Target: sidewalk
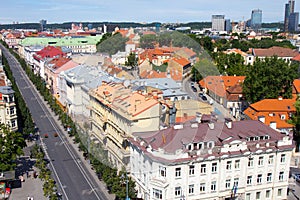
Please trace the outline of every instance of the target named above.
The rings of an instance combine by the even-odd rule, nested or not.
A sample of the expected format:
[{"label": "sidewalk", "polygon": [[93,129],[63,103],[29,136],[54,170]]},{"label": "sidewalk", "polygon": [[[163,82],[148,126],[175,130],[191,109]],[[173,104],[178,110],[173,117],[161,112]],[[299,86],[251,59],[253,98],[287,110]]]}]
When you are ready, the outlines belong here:
[{"label": "sidewalk", "polygon": [[[9,200],[27,200],[28,197],[32,197],[35,200],[47,200],[43,193],[43,182],[38,178],[34,178],[33,175],[33,171],[39,171],[33,166],[34,162],[33,160],[29,159],[30,153],[30,148],[36,143],[32,142],[27,142],[27,146],[24,150],[24,155],[26,156],[19,158],[20,162],[18,165],[18,170],[16,170],[17,175],[23,175],[25,181],[21,183],[21,187],[19,188],[13,188],[11,194],[9,198]],[[28,171],[28,178],[26,175],[26,171]]]}]

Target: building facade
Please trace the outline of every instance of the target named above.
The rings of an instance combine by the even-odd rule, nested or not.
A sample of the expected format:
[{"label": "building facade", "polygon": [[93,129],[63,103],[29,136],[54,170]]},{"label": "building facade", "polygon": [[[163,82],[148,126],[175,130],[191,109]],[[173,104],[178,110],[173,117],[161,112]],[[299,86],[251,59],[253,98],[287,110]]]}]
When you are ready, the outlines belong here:
[{"label": "building facade", "polygon": [[127,138],[132,137],[132,133],[134,132],[159,130],[160,124],[160,114],[161,110],[159,102],[157,100],[138,91],[133,91],[122,83],[107,83],[103,82],[102,85],[95,89],[90,91],[90,108],[91,115],[90,119],[91,123],[92,134],[100,140],[108,151],[108,156],[110,161],[116,168],[120,170],[125,166],[128,171],[130,156],[130,150],[128,144]]},{"label": "building facade", "polygon": [[18,129],[17,117],[17,113],[15,101],[14,94],[15,93],[10,86],[0,86],[0,123],[8,125],[9,126],[11,131],[17,131]]},{"label": "building facade", "polygon": [[299,24],[299,12],[294,12],[290,14],[288,24],[288,28],[289,32],[296,32],[300,29],[298,28]]},{"label": "building facade", "polygon": [[221,122],[205,122],[201,121],[187,125],[179,125],[158,132],[140,133],[135,133],[134,137],[131,141],[131,175],[137,184],[138,197],[148,200],[167,199],[215,200],[244,199],[248,200],[257,199],[267,199],[278,200],[287,198],[287,192],[290,160],[292,151],[294,147],[292,140],[289,136],[283,135],[267,126],[257,121],[247,121],[233,122],[229,121]]},{"label": "building facade", "polygon": [[224,31],[225,29],[225,15],[212,15],[212,31]]},{"label": "building facade", "polygon": [[257,29],[261,28],[262,20],[262,10],[258,9],[254,10],[252,10],[251,19],[251,28],[255,30],[259,30]]}]

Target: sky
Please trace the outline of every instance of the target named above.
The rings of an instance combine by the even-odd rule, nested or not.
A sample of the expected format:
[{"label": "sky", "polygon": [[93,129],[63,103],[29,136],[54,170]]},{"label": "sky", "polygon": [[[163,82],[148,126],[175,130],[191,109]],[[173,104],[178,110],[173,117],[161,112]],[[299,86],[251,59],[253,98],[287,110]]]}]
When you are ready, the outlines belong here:
[{"label": "sky", "polygon": [[[0,7],[0,24],[4,24],[16,22],[22,23],[27,22],[38,22],[42,19],[46,19],[48,23],[59,23],[76,21],[77,22],[100,22],[104,21],[115,22],[164,22],[183,22],[194,22],[211,21],[211,15],[216,14],[224,14],[226,19],[230,19],[234,21],[246,20],[251,18],[251,11],[254,9],[261,9],[263,12],[263,22],[276,22],[283,21],[284,11],[284,4],[289,0],[46,0],[13,0],[11,1],[2,1]],[[296,0],[295,11],[300,11],[300,4]]]}]

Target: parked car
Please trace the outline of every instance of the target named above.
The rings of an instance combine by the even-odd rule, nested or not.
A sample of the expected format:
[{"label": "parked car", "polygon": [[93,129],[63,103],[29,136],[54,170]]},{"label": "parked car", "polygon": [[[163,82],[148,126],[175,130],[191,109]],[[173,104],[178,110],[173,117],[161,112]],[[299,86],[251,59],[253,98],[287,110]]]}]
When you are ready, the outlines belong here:
[{"label": "parked car", "polygon": [[293,174],[293,178],[298,182],[300,182],[300,174]]},{"label": "parked car", "polygon": [[197,92],[197,88],[196,88],[193,86],[192,88],[193,92]]},{"label": "parked car", "polygon": [[197,95],[201,98],[201,97],[205,95],[201,92]]},{"label": "parked car", "polygon": [[195,82],[194,84],[194,82],[190,82],[191,87],[194,87]]},{"label": "parked car", "polygon": [[208,100],[206,96],[203,95],[201,98],[203,101],[207,101]]}]

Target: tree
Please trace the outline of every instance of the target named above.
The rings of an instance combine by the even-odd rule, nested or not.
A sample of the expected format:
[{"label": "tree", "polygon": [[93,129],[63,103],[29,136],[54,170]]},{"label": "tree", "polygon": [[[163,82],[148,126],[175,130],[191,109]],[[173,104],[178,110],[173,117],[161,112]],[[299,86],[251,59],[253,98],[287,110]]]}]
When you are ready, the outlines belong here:
[{"label": "tree", "polygon": [[119,33],[117,33],[111,36],[107,35],[106,38],[101,41],[100,42],[97,46],[97,50],[98,52],[107,53],[111,55],[115,54],[119,51],[125,51],[125,45],[128,39],[129,38],[125,38]]},{"label": "tree", "polygon": [[196,82],[197,82],[206,77],[207,76],[215,76],[220,74],[217,68],[213,63],[211,60],[205,58],[203,59],[202,59],[196,63],[195,64],[193,67],[191,72],[192,76],[192,80]]},{"label": "tree", "polygon": [[132,67],[137,66],[138,59],[135,53],[131,52],[127,58],[127,60],[125,62],[125,66],[131,66]]},{"label": "tree", "polygon": [[156,35],[150,34],[146,34],[148,35],[142,35],[140,39],[140,47],[144,49],[153,49],[156,43],[157,43],[157,39]]},{"label": "tree", "polygon": [[218,52],[214,59],[217,65],[218,69],[221,74],[230,75],[228,76],[239,75],[246,75],[247,66],[245,65],[244,64],[244,58],[239,54],[232,53],[230,54],[226,54],[222,52]]},{"label": "tree", "polygon": [[11,132],[8,127],[3,124],[0,124],[0,171],[7,171],[15,169],[16,165],[15,159],[16,161],[17,157],[23,154],[23,150],[22,150],[26,145],[25,141],[21,133],[15,132]]},{"label": "tree", "polygon": [[294,106],[295,106],[296,110],[296,111],[288,121],[290,124],[294,125],[294,131],[293,129],[294,135],[294,140],[295,140],[297,144],[296,149],[297,147],[297,151],[299,151],[300,137],[300,97],[298,97],[296,102]]},{"label": "tree", "polygon": [[243,84],[243,92],[246,98],[250,103],[254,103],[263,99],[268,98],[274,99],[280,96],[284,98],[292,98],[292,83],[294,79],[299,77],[298,66],[294,64],[290,64],[281,59],[279,59],[276,57],[270,57],[272,58],[258,59],[256,60],[253,65],[248,67],[248,72],[247,72],[245,80]]}]

